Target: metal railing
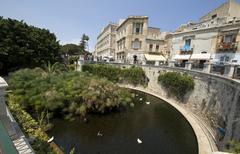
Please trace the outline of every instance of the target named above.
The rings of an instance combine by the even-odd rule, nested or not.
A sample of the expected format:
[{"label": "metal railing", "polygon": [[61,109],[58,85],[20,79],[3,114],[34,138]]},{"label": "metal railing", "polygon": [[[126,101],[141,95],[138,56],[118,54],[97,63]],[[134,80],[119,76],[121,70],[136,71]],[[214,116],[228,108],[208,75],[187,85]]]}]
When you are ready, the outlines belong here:
[{"label": "metal railing", "polygon": [[237,50],[238,46],[238,42],[221,42],[217,44],[217,52],[231,52],[235,53]]}]

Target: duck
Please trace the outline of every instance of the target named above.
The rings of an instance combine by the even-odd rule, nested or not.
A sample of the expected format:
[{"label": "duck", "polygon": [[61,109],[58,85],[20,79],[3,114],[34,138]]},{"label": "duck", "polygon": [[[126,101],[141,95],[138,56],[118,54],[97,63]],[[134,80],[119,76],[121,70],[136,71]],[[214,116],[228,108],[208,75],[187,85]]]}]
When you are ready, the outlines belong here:
[{"label": "duck", "polygon": [[98,136],[103,136],[103,134],[99,131],[97,135]]},{"label": "duck", "polygon": [[137,140],[138,144],[141,144],[143,142],[138,138]]},{"label": "duck", "polygon": [[52,136],[47,142],[49,143],[53,141],[54,140],[54,136]]},{"label": "duck", "polygon": [[147,105],[150,105],[150,102],[146,102]]}]

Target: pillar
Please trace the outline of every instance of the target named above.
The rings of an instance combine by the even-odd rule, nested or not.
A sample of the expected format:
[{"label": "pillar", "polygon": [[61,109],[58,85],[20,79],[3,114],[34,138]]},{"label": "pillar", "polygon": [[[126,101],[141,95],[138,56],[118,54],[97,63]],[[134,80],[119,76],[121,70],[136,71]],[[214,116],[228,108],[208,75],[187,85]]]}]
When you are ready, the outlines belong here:
[{"label": "pillar", "polygon": [[79,60],[77,64],[77,71],[82,72],[82,67],[84,63],[84,61],[83,60]]},{"label": "pillar", "polygon": [[146,65],[146,61],[144,59],[142,62],[142,65]]},{"label": "pillar", "polygon": [[189,61],[185,63],[185,69],[190,70],[192,69],[192,63],[193,62]]},{"label": "pillar", "polygon": [[234,77],[235,69],[237,65],[235,64],[226,64],[224,67],[224,76],[231,78],[233,78]]},{"label": "pillar", "polygon": [[207,73],[211,73],[211,71],[213,64],[212,62],[206,62],[204,63],[203,72]]},{"label": "pillar", "polygon": [[175,65],[175,61],[172,60],[168,62],[168,66],[170,67],[174,67]]},{"label": "pillar", "polygon": [[159,61],[155,61],[155,66],[159,66]]}]

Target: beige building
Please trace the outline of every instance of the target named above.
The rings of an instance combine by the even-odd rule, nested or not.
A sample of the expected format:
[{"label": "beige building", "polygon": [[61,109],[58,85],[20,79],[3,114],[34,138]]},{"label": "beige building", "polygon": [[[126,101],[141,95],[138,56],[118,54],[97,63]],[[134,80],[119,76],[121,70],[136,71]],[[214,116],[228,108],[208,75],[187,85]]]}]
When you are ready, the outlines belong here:
[{"label": "beige building", "polygon": [[115,55],[115,45],[116,39],[115,41],[116,36],[116,32],[117,24],[111,23],[109,23],[101,32],[98,36],[97,39],[97,43],[95,47],[94,55],[100,60],[105,59],[114,59]]},{"label": "beige building", "polygon": [[240,31],[239,33],[240,25],[240,4],[239,4],[233,0],[228,1],[199,19],[201,20],[197,23],[188,22],[190,23],[183,25],[168,37],[171,39],[169,46],[170,54],[170,58],[178,63],[183,66],[188,61],[192,61],[198,66],[202,67],[204,62],[208,61],[212,61],[215,63],[220,63],[224,64],[229,63],[233,63],[240,64],[240,43],[239,45],[240,37]]},{"label": "beige building", "polygon": [[116,41],[115,60],[120,63],[137,63],[142,64],[147,62],[148,61],[158,61],[158,62],[162,61],[162,62],[166,60],[164,56],[166,49],[165,45],[164,38],[166,34],[165,33],[161,33],[159,28],[149,27],[148,24],[148,17],[146,16],[129,16],[128,18],[119,22],[119,25],[116,30]]}]

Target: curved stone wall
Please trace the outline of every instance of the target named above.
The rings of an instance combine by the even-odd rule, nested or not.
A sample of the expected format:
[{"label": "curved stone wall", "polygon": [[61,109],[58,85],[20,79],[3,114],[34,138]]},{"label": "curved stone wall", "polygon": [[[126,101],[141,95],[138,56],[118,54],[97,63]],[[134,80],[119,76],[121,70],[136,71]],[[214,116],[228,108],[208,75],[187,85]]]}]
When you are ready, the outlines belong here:
[{"label": "curved stone wall", "polygon": [[[168,98],[168,96],[163,88],[159,85],[157,80],[159,73],[163,73],[169,71],[176,71],[191,74],[194,78],[195,86],[194,90],[186,94],[185,98],[183,103],[179,101],[180,104],[193,112],[197,117],[203,121],[208,128],[209,133],[214,139],[220,150],[224,150],[227,143],[231,140],[240,140],[240,81],[234,80],[211,74],[208,74],[196,71],[191,71],[183,69],[166,67],[147,67],[143,67],[149,79],[149,83],[147,88],[158,93],[162,96]],[[178,99],[170,98],[176,101]]]},{"label": "curved stone wall", "polygon": [[[221,151],[225,150],[226,146],[230,140],[235,140],[240,141],[240,80],[235,80],[218,75],[210,74],[199,71],[188,70],[174,67],[169,67],[141,66],[145,71],[149,79],[148,86],[144,88],[142,87],[132,87],[131,85],[127,85],[127,87],[137,88],[137,90],[142,90],[151,94],[155,94],[161,98],[168,102],[174,102],[181,106],[192,113],[199,126],[201,126],[204,133],[205,137],[209,138],[209,143],[212,151],[218,150],[214,148],[217,144],[218,149]],[[178,102],[177,98],[170,98],[163,88],[158,82],[158,77],[160,73],[168,72],[169,71],[175,71],[184,73],[188,73],[194,77],[195,86],[193,91],[189,92],[185,97],[183,102]],[[132,65],[118,64],[111,64],[120,67],[129,67]]]}]

